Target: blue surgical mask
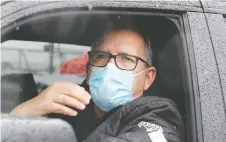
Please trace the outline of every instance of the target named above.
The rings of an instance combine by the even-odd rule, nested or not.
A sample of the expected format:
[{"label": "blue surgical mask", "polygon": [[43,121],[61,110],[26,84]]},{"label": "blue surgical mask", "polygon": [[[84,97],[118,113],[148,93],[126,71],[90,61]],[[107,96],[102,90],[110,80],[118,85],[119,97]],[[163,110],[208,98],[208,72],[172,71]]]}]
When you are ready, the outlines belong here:
[{"label": "blue surgical mask", "polygon": [[[103,68],[96,67],[92,67],[92,72],[89,81],[90,91],[92,99],[97,106],[104,111],[107,112],[121,105],[123,105],[135,99],[133,96],[132,92],[132,88],[134,79],[134,76],[135,76],[144,72],[145,70],[141,71],[141,72],[134,75],[132,71],[121,70],[113,64],[109,63],[108,65]],[[140,93],[136,98],[143,94],[141,93]]]}]

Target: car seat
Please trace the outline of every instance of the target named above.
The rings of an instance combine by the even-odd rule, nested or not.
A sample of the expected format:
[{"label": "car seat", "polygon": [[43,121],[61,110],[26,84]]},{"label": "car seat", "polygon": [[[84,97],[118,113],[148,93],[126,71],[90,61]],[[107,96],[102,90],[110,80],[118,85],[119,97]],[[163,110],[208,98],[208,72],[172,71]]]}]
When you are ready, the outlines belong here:
[{"label": "car seat", "polygon": [[185,109],[184,98],[185,92],[184,90],[182,76],[183,76],[181,66],[180,50],[178,48],[180,44],[181,40],[180,39],[180,35],[176,34],[175,35],[171,37],[164,42],[163,45],[157,45],[162,47],[158,49],[160,50],[155,50],[155,55],[153,59],[153,63],[156,68],[157,74],[156,79],[153,84],[146,92],[146,94],[151,95],[155,95],[165,97],[170,99],[173,100],[178,107],[182,114],[185,115]]}]

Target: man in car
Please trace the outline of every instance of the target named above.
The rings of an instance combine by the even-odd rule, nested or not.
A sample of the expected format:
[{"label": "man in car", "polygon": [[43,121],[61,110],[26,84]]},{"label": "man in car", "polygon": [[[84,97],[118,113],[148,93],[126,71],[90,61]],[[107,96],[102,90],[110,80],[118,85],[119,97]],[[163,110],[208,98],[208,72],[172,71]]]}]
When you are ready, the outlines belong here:
[{"label": "man in car", "polygon": [[[81,86],[70,82],[57,82],[50,86],[36,97],[16,107],[10,114],[23,115],[27,115],[42,116],[47,115],[51,117],[59,117],[69,122],[75,129],[79,142],[84,140],[91,141],[146,141],[159,142],[172,141],[177,142],[182,141],[181,135],[182,127],[182,120],[178,110],[172,102],[168,99],[155,96],[148,96],[144,93],[152,84],[156,75],[156,71],[152,64],[152,51],[150,41],[143,36],[138,32],[126,28],[122,29],[116,29],[106,33],[102,36],[92,45],[92,49],[89,53],[89,61],[87,65],[87,78]],[[54,115],[56,114],[63,114],[61,115]]]}]

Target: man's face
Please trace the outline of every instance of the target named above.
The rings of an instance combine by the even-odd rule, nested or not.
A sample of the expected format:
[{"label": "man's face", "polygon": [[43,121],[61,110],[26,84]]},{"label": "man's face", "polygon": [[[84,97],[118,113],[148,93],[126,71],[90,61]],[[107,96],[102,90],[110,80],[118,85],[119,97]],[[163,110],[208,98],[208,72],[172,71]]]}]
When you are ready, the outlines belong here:
[{"label": "man's face", "polygon": [[[145,54],[145,43],[142,37],[138,34],[134,32],[127,30],[121,30],[117,31],[114,31],[109,34],[105,36],[100,45],[96,50],[100,51],[107,52],[113,55],[124,54],[126,54],[136,56],[141,58],[146,61]],[[139,60],[135,69],[131,71],[134,73],[132,74],[136,74],[142,71],[147,70],[146,71],[134,77],[133,86],[132,92],[134,97],[142,93],[143,91],[148,89],[152,83],[155,78],[155,69],[154,67],[150,67],[146,69],[146,65],[145,63]],[[114,64],[115,64],[115,62],[113,58],[108,62]],[[90,74],[90,69],[88,72],[89,72],[88,79]]]}]

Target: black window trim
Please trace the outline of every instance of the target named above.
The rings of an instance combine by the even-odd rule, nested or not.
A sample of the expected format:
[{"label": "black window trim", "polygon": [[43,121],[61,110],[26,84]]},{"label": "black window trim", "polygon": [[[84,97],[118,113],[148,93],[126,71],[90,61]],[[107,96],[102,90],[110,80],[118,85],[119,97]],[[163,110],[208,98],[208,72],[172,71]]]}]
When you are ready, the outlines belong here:
[{"label": "black window trim", "polygon": [[184,34],[182,34],[182,37],[184,42],[184,46],[183,46],[187,53],[184,56],[186,57],[183,59],[189,59],[185,61],[183,61],[187,64],[185,68],[188,68],[185,70],[189,70],[191,72],[187,72],[187,80],[189,84],[193,84],[191,85],[186,85],[190,88],[188,88],[189,94],[193,94],[193,96],[189,95],[188,101],[189,105],[191,110],[189,112],[191,113],[187,115],[189,116],[190,115],[191,120],[189,121],[192,126],[190,132],[192,132],[189,137],[189,138],[193,139],[190,141],[198,141],[203,142],[204,140],[203,132],[202,119],[202,115],[201,103],[199,99],[200,98],[199,87],[197,71],[196,65],[195,56],[192,40],[190,27],[187,13],[185,13],[182,15],[183,19],[183,27],[182,29]]}]

